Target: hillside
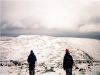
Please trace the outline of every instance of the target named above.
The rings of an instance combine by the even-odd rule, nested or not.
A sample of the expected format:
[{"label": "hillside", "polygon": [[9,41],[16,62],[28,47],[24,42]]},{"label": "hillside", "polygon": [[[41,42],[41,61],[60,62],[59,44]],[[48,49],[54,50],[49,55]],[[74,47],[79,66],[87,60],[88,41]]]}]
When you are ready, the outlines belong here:
[{"label": "hillside", "polygon": [[92,39],[78,38],[58,37],[44,36],[36,35],[21,35],[21,36],[13,38],[9,40],[4,40],[4,39],[0,41],[0,59],[1,61],[5,61],[5,62],[2,63],[7,64],[6,62],[7,60],[9,62],[10,60],[17,61],[23,63],[27,63],[26,61],[28,56],[30,52],[30,50],[33,50],[35,54],[37,57],[37,68],[36,66],[37,71],[45,72],[49,70],[53,67],[55,69],[62,69],[62,63],[65,52],[65,50],[67,47],[70,51],[71,55],[72,55],[75,62],[76,63],[77,63],[76,60],[81,61],[87,62],[88,61],[100,61],[99,55],[100,51],[100,41],[98,40]]}]

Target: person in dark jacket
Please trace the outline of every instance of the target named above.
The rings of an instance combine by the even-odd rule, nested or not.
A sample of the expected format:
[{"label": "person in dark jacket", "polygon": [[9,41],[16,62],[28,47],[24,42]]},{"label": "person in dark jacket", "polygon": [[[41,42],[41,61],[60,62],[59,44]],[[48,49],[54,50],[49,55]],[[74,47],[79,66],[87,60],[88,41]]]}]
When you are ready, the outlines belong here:
[{"label": "person in dark jacket", "polygon": [[66,75],[72,75],[73,62],[73,59],[71,55],[70,54],[68,49],[66,49],[66,53],[64,57],[63,64],[63,68],[66,72]]},{"label": "person in dark jacket", "polygon": [[29,65],[29,75],[34,75],[35,73],[35,63],[37,60],[35,55],[34,54],[32,50],[31,49],[30,55],[29,55],[27,60]]}]

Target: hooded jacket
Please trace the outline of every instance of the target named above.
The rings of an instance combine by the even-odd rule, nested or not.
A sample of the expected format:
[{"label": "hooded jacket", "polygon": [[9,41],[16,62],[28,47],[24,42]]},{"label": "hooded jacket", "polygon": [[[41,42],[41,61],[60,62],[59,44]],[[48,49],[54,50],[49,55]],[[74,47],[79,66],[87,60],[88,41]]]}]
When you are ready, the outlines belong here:
[{"label": "hooded jacket", "polygon": [[64,71],[65,70],[73,67],[73,59],[71,55],[69,54],[71,53],[66,53],[64,57],[63,64]]},{"label": "hooded jacket", "polygon": [[30,53],[30,55],[29,55],[27,60],[29,64],[35,64],[36,59],[37,60],[35,55],[33,54],[35,53]]}]

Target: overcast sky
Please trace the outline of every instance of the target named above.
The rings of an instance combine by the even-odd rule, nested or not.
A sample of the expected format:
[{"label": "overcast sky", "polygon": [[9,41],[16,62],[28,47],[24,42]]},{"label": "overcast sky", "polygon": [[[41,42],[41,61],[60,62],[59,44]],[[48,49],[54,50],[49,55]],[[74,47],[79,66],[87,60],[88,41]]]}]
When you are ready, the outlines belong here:
[{"label": "overcast sky", "polygon": [[1,15],[0,16],[1,18],[0,23],[1,33],[2,37],[4,35],[11,36],[15,35],[17,36],[23,34],[35,34],[52,35],[62,36],[66,35],[66,36],[70,34],[71,35],[75,35],[74,33],[78,34],[79,36],[82,32],[83,35],[89,33],[92,35],[92,34],[97,33],[97,35],[100,35],[100,0],[2,0],[1,2],[0,0],[1,8],[1,12],[0,10]]}]

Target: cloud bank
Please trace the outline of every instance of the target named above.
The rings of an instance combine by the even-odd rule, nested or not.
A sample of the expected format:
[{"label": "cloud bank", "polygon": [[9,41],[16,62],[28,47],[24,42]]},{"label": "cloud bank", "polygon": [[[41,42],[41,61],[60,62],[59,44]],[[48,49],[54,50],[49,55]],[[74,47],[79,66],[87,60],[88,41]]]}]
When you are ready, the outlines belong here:
[{"label": "cloud bank", "polygon": [[95,32],[98,35],[100,35],[100,1],[98,0],[62,0],[12,0],[4,0],[2,1],[1,2],[1,13],[0,18],[1,16],[0,25],[0,31],[2,36],[5,35],[9,35],[14,36],[12,35],[16,36],[24,34],[31,34],[50,35],[61,36],[65,36],[70,35],[68,36],[77,35],[84,35],[88,33],[92,36],[93,34],[93,37]]}]

